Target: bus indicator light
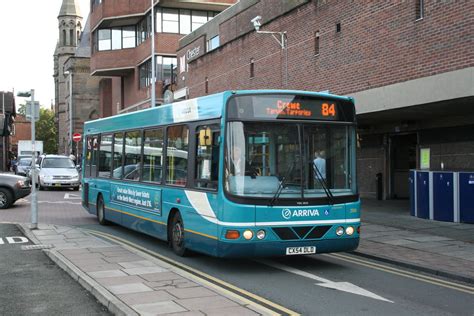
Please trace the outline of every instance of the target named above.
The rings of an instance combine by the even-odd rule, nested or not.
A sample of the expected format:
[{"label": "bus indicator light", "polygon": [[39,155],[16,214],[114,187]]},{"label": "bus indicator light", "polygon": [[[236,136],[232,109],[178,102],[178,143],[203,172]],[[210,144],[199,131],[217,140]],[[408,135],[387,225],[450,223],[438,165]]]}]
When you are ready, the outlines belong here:
[{"label": "bus indicator light", "polygon": [[237,239],[241,236],[240,235],[239,231],[235,230],[227,230],[225,237],[227,239]]}]

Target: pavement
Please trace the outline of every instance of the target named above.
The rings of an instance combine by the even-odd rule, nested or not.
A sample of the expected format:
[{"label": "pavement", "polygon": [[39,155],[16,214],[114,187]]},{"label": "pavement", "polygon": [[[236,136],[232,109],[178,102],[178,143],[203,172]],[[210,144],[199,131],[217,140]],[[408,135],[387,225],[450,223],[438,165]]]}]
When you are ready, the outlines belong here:
[{"label": "pavement", "polygon": [[[38,230],[29,230],[27,225],[20,225],[25,234],[35,243],[44,245],[49,249],[44,249],[45,253],[74,279],[93,294],[112,313],[118,315],[154,315],[165,314],[194,315],[262,315],[272,314],[272,310],[232,293],[224,288],[157,258],[123,244],[112,243],[96,237],[84,230],[68,226],[40,224]],[[390,201],[362,200],[362,225],[360,246],[353,254],[370,258],[474,284],[474,225],[468,224],[440,222],[416,218],[409,215],[409,201]]]}]

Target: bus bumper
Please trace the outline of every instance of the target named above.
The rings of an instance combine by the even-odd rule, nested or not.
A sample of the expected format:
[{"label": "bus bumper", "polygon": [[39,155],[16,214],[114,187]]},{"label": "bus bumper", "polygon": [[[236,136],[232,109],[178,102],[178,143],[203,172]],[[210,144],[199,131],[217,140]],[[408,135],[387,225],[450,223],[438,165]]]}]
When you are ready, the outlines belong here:
[{"label": "bus bumper", "polygon": [[359,244],[359,237],[354,237],[352,238],[330,239],[307,241],[283,242],[278,241],[270,242],[263,242],[242,243],[219,241],[217,255],[219,257],[262,257],[285,256],[287,247],[295,247],[316,246],[316,254],[335,252],[343,252],[355,250]]}]

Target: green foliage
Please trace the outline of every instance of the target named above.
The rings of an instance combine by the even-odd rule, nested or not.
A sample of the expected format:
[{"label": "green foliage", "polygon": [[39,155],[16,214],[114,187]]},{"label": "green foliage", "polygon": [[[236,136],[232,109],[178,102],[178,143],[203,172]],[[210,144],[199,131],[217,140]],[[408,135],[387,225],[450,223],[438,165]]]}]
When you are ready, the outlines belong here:
[{"label": "green foliage", "polygon": [[17,109],[17,113],[23,116],[26,116],[26,104],[20,104]]},{"label": "green foliage", "polygon": [[44,153],[52,154],[53,153],[57,153],[57,132],[54,117],[55,119],[54,112],[48,109],[40,108],[40,117],[36,124],[36,140],[42,140],[44,148],[43,149]]}]

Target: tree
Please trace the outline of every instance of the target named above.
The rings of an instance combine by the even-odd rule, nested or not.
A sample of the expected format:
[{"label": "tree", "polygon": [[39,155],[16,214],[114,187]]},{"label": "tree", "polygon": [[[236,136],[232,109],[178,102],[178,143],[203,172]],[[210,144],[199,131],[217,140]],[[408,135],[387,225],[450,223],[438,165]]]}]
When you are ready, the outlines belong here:
[{"label": "tree", "polygon": [[40,108],[40,117],[36,124],[36,139],[43,141],[44,151],[46,153],[57,153],[57,132],[55,122],[54,120],[55,116],[52,110]]},{"label": "tree", "polygon": [[26,104],[20,104],[17,109],[17,113],[21,115],[26,117]]}]

